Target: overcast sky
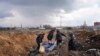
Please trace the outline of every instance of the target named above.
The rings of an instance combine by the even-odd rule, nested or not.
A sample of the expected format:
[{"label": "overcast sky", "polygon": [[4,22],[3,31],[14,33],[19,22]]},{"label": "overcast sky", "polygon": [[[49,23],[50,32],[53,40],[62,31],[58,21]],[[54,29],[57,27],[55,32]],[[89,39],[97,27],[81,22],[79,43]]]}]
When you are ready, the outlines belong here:
[{"label": "overcast sky", "polygon": [[83,24],[85,20],[87,23],[87,25],[94,25],[92,24],[96,21],[100,21],[100,0],[0,0],[0,26],[20,26],[21,24],[26,27],[37,26],[45,24],[49,24],[53,26],[58,26],[60,25],[60,21],[62,22],[62,26],[78,26]]}]

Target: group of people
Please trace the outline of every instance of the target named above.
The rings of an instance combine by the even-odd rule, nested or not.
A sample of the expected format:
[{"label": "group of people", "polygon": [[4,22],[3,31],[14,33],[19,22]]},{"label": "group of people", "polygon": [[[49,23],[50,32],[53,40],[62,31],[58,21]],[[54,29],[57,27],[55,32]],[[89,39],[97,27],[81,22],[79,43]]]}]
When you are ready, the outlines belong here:
[{"label": "group of people", "polygon": [[[62,36],[66,37],[66,35],[61,32],[60,31],[56,29],[51,29],[53,30],[50,30],[47,36],[47,37],[49,44],[53,45],[52,44],[52,40],[54,36],[55,31],[56,32],[55,36],[56,35],[55,41],[56,39],[57,45],[57,46],[61,45],[59,44],[62,43]],[[76,50],[75,40],[74,42],[75,39],[73,38],[75,38],[73,34],[74,33],[69,33],[69,37],[70,37],[68,44],[69,48],[69,50]],[[41,44],[45,34],[44,33],[40,33],[40,35],[39,33],[36,39],[37,45],[38,45],[36,50],[39,50]]]},{"label": "group of people", "polygon": [[[57,41],[57,47],[61,42],[62,44],[62,36],[65,36],[66,38],[66,35],[62,33],[58,30],[54,29],[50,30],[47,36],[47,37],[49,44],[53,44],[51,43],[54,36],[55,31],[56,32],[56,36],[55,40]],[[38,45],[36,50],[39,50],[40,46],[40,44],[41,44],[45,34],[44,33],[40,33],[40,35],[39,33],[36,39],[37,45]]]},{"label": "group of people", "polygon": [[[69,36],[69,39],[68,39],[69,41],[68,41],[68,48],[69,50],[76,50],[75,37],[73,33],[69,33],[67,36],[65,34],[61,33],[59,30],[56,29],[53,29],[49,31],[48,35],[47,35],[48,43],[51,46],[51,45],[54,45],[51,47],[52,50],[52,47],[56,45],[56,46],[59,46],[60,47],[60,43],[62,43],[63,39],[62,39],[62,36],[67,37]],[[45,35],[45,33],[42,32],[42,33],[40,33],[37,35],[36,42],[37,43],[37,48],[35,49],[36,50],[30,51],[29,56],[35,56],[38,52],[41,52],[40,50],[41,50],[41,47],[43,47],[43,46],[41,46],[43,41],[42,41]],[[55,42],[56,44],[53,43],[52,40],[54,40],[55,39],[56,42]],[[42,49],[43,50],[43,52],[47,50],[43,50],[44,48]],[[66,39],[67,40],[67,39]],[[46,47],[45,47],[46,48]],[[66,47],[67,48],[67,47]]]}]

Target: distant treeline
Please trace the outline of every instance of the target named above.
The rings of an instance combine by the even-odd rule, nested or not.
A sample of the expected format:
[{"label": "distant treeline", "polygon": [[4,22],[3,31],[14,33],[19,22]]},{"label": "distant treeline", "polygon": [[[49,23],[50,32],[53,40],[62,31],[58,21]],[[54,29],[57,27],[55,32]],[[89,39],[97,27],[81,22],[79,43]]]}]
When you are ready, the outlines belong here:
[{"label": "distant treeline", "polygon": [[0,30],[15,30],[16,28],[5,27],[1,27]]}]

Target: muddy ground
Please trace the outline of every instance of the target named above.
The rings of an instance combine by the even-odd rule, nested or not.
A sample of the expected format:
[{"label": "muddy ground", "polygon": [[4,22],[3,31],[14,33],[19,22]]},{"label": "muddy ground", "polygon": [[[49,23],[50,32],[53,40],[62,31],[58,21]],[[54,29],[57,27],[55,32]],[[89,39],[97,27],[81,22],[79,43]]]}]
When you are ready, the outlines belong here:
[{"label": "muddy ground", "polygon": [[[95,31],[92,31],[92,32],[91,31],[76,31],[74,33],[76,38],[75,43],[76,42],[77,47],[76,50],[69,50],[70,53],[70,56],[100,56],[100,51],[99,50],[100,50],[100,32],[98,31],[98,34],[97,33],[95,33]],[[87,51],[89,51],[87,52]],[[88,53],[88,52],[90,52]]]},{"label": "muddy ground", "polygon": [[[37,45],[35,40],[37,36],[37,34],[40,32],[38,31],[0,31],[0,56],[27,56],[31,48],[36,48]],[[100,43],[99,45],[100,42],[99,41],[94,44],[86,43],[90,41],[85,42],[87,41],[86,40],[90,38],[90,37],[95,35],[95,32],[81,31],[74,31],[75,37],[76,35],[76,41],[75,39],[76,42],[79,46],[80,47],[76,49],[78,50],[68,50],[68,46],[66,45],[68,45],[68,41],[65,42],[67,43],[64,43],[61,47],[56,50],[55,50],[48,55],[49,56],[54,56],[60,53],[60,56],[68,56],[66,55],[71,56],[88,56],[91,54],[87,54],[86,51],[87,50],[93,48],[99,49],[100,47]],[[43,41],[45,42],[48,40],[46,38],[48,31],[44,31],[45,33],[45,37]],[[68,34],[63,31],[66,35]],[[67,40],[67,37],[66,38]]]}]

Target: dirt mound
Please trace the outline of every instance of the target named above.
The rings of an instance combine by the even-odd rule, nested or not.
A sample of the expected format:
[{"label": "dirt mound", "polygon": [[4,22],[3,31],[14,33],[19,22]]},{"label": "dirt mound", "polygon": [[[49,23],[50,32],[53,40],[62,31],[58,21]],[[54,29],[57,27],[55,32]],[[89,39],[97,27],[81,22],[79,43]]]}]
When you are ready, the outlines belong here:
[{"label": "dirt mound", "polygon": [[85,42],[87,38],[91,37],[89,36],[94,36],[95,34],[95,32],[82,31],[77,31],[75,32],[76,40],[80,43]]},{"label": "dirt mound", "polygon": [[92,48],[100,49],[100,35],[96,35],[89,37],[87,41],[85,42],[88,43],[91,47]]},{"label": "dirt mound", "polygon": [[[76,39],[76,43],[77,41],[79,45],[78,46],[77,50],[72,51],[74,50],[69,51],[70,55],[68,56],[95,56],[96,53],[96,55],[97,56],[97,55],[100,56],[99,53],[100,55],[99,51],[98,53],[97,50],[99,50],[100,48],[100,34],[97,33],[96,35],[95,32],[83,31],[76,31],[75,33]],[[90,52],[91,53],[87,53],[88,49]],[[97,34],[98,34],[98,35],[97,36]],[[96,48],[96,51],[95,50]]]},{"label": "dirt mound", "polygon": [[93,48],[100,49],[100,43],[99,45],[100,41],[100,34],[96,35],[94,31],[91,32],[87,31],[77,31],[75,32],[76,40],[77,44],[78,43],[79,50],[87,50]]},{"label": "dirt mound", "polygon": [[26,56],[30,48],[34,46],[35,48],[36,44],[35,40],[37,35],[35,33],[23,32],[0,32],[0,56]]}]

